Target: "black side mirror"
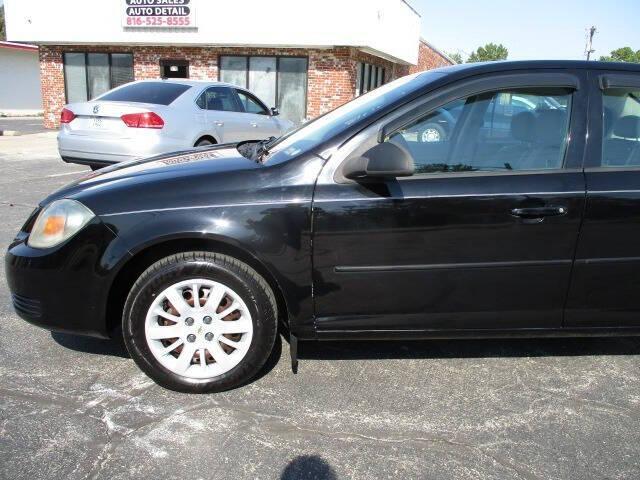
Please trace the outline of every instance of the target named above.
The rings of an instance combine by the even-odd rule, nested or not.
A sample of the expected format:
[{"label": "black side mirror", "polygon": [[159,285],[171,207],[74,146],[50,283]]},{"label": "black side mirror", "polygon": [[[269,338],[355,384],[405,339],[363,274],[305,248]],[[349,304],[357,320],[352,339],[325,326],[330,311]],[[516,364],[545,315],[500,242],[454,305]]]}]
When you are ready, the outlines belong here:
[{"label": "black side mirror", "polygon": [[272,107],[271,110],[271,115],[274,116],[278,116],[280,113],[278,108],[276,107]]},{"label": "black side mirror", "polygon": [[355,180],[365,179],[369,178],[374,179],[384,179],[409,176],[414,175],[414,167],[413,160],[408,152],[395,144],[386,142],[378,144],[367,151],[361,156],[350,159],[343,168],[343,175],[347,178]]}]

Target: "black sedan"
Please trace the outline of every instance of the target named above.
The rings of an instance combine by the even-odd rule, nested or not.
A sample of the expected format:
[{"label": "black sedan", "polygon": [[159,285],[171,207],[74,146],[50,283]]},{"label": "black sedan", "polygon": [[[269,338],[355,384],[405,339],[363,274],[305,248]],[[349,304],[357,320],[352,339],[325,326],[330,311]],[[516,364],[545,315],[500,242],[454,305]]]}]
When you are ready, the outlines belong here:
[{"label": "black sedan", "polygon": [[[6,271],[16,311],[26,320],[49,329],[106,337],[121,330],[131,356],[148,375],[163,386],[180,391],[211,392],[232,388],[251,380],[267,360],[279,330],[288,336],[295,365],[297,340],[566,335],[624,335],[640,333],[640,67],[623,64],[538,61],[457,66],[404,77],[360,97],[277,140],[218,146],[116,165],[91,174],[47,197],[28,219],[6,254]],[[424,141],[416,133],[446,117],[448,132],[437,141]]]}]

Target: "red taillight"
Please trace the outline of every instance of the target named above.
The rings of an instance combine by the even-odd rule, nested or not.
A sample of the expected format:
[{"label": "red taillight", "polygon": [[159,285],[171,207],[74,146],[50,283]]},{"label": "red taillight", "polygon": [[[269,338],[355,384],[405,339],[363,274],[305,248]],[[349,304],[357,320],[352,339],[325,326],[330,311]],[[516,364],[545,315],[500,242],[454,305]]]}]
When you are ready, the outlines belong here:
[{"label": "red taillight", "polygon": [[138,113],[126,114],[121,116],[122,121],[129,127],[136,128],[152,128],[159,129],[163,128],[164,124],[163,120],[160,116],[153,112],[146,112],[142,113]]},{"label": "red taillight", "polygon": [[63,124],[67,124],[74,120],[76,117],[75,113],[68,109],[64,108],[63,109],[60,116],[60,122]]}]

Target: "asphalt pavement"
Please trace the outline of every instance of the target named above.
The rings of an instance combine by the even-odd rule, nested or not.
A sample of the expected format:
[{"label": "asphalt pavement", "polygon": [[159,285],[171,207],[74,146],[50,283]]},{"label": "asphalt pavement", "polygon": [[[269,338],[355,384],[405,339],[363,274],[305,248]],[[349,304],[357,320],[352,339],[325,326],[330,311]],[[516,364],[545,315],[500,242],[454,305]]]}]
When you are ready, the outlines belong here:
[{"label": "asphalt pavement", "polygon": [[41,133],[47,131],[43,126],[43,121],[42,117],[0,117],[0,132],[17,132],[22,135],[28,134]]},{"label": "asphalt pavement", "polygon": [[[268,365],[253,384],[217,395],[180,395],[160,388],[139,371],[119,340],[108,341],[51,333],[23,322],[13,312],[3,270],[0,274],[0,479],[82,479],[178,478],[201,479],[370,479],[393,478],[456,479],[640,479],[640,340],[635,338],[381,342],[301,344],[299,375],[290,373],[288,343],[279,342]],[[50,192],[88,172],[86,168],[61,162],[55,151],[55,133],[0,138],[0,243],[6,247],[37,202]]]}]

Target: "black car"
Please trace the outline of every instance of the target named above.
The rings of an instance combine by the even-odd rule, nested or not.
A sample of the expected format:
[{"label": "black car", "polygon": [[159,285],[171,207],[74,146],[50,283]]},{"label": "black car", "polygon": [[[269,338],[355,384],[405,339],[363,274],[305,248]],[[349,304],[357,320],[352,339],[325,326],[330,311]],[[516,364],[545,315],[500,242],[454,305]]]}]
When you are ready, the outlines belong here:
[{"label": "black car", "polygon": [[[16,312],[28,321],[50,329],[107,337],[121,328],[128,349],[140,368],[162,386],[181,391],[202,392],[221,391],[249,381],[267,361],[279,328],[289,337],[295,365],[297,340],[567,335],[628,335],[640,333],[640,66],[591,62],[535,61],[463,65],[407,76],[372,91],[277,140],[217,146],[113,166],[87,176],[46,198],[25,224],[6,254],[6,270]],[[437,142],[423,142],[415,135],[438,116],[450,111],[447,135]],[[527,98],[532,108],[519,108],[515,100]]]}]

